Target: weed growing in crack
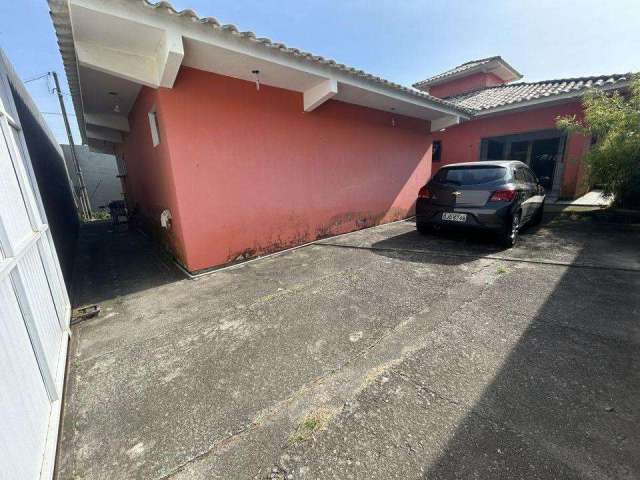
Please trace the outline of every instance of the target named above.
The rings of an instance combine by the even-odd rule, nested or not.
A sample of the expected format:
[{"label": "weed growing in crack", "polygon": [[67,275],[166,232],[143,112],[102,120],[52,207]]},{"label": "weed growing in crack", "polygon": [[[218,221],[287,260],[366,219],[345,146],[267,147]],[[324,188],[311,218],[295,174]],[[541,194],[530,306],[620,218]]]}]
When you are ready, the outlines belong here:
[{"label": "weed growing in crack", "polygon": [[325,408],[319,408],[303,418],[301,422],[298,425],[295,432],[291,435],[290,440],[291,443],[301,443],[307,441],[312,438],[315,433],[324,427],[327,423],[337,412],[336,410]]}]

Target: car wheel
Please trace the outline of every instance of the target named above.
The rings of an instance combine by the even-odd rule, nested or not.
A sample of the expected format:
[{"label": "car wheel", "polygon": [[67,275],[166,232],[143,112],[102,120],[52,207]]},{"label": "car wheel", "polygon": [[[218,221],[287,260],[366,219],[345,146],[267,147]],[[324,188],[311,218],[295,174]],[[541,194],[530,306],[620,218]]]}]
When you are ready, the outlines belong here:
[{"label": "car wheel", "polygon": [[429,234],[432,230],[431,226],[427,223],[417,222],[416,225],[417,230],[419,234],[424,235]]},{"label": "car wheel", "polygon": [[541,205],[535,213],[532,218],[530,223],[532,226],[539,225],[541,222],[543,218],[544,210],[544,203],[541,204]]},{"label": "car wheel", "polygon": [[500,243],[504,246],[508,248],[513,247],[516,243],[519,235],[520,227],[521,214],[522,213],[518,212],[512,215],[511,220],[504,228],[500,236]]}]

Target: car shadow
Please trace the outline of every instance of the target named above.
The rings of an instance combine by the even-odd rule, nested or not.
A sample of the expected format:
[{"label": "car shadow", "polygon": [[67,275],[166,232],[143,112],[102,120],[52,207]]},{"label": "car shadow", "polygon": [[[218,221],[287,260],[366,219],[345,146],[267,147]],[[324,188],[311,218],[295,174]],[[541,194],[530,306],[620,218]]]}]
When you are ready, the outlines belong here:
[{"label": "car shadow", "polygon": [[[418,263],[432,263],[448,265],[470,263],[486,256],[511,257],[515,259],[525,259],[523,254],[530,252],[534,256],[539,254],[542,249],[537,244],[537,239],[541,234],[548,234],[546,226],[553,220],[554,216],[547,216],[540,225],[528,225],[521,231],[518,245],[514,248],[507,248],[500,245],[494,233],[474,230],[467,230],[456,228],[440,228],[425,234],[420,234],[417,230],[413,230],[389,237],[371,244],[370,248],[380,255],[395,258],[401,258]],[[568,238],[580,243],[581,239],[572,235],[569,229]],[[415,225],[415,220],[407,220],[408,224]]]},{"label": "car shadow", "polygon": [[396,258],[401,258],[418,263],[432,263],[448,265],[462,264],[472,262],[487,255],[499,254],[506,249],[497,244],[495,236],[484,232],[471,232],[453,229],[440,229],[426,234],[421,234],[415,230],[399,234],[371,244],[372,250],[381,255]]}]

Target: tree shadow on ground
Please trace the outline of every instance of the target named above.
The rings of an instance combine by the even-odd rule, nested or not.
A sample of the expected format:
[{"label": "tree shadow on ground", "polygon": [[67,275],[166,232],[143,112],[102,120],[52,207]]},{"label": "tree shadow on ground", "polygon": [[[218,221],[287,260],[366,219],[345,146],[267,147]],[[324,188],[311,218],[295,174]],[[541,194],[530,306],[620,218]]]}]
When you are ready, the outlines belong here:
[{"label": "tree shadow on ground", "polygon": [[[640,358],[640,274],[603,269],[598,270],[567,268],[565,272],[523,332],[495,375],[488,368],[488,383],[461,421],[436,462],[425,465],[425,479],[484,478],[640,478]],[[469,331],[488,353],[499,336],[513,332],[519,319],[517,304],[509,303],[510,315],[487,308],[477,314],[491,316],[489,326],[495,333]],[[522,293],[536,296],[536,290]]]}]

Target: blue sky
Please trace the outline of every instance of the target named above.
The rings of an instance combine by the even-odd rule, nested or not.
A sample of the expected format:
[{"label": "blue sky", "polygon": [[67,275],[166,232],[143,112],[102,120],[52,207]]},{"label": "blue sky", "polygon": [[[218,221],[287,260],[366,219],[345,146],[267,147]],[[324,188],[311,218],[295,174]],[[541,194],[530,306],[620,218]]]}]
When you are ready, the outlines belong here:
[{"label": "blue sky", "polygon": [[[402,84],[409,84],[472,59],[500,54],[530,81],[561,77],[640,71],[640,0],[323,0],[308,1],[300,0],[172,0],[176,8],[192,8],[202,16],[214,16],[224,23],[234,23],[240,28],[362,69]],[[0,44],[24,80],[54,69],[64,74],[45,0],[0,1]],[[42,112],[59,112],[57,100],[49,91],[45,81],[39,80],[27,84]],[[60,115],[46,114],[45,118],[60,141],[67,141]],[[63,75],[63,90],[69,91]],[[73,111],[68,97],[68,109]]]}]

